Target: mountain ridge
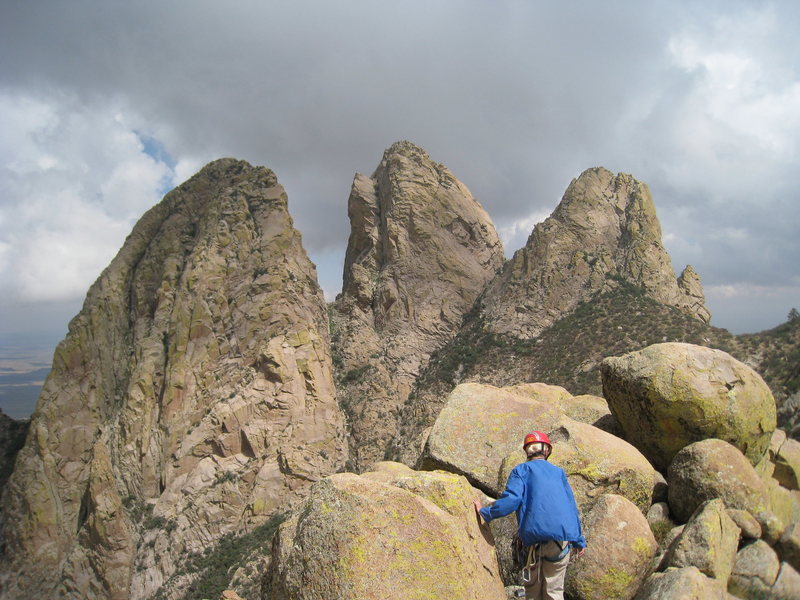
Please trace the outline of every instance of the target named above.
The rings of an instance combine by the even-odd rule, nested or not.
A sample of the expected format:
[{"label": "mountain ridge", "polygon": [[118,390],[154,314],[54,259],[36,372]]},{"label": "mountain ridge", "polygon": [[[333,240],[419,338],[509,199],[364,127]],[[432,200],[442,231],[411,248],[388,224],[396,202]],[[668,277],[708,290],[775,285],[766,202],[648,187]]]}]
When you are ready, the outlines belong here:
[{"label": "mountain ridge", "polygon": [[[598,365],[605,357],[669,340],[719,347],[762,370],[782,402],[797,392],[800,376],[791,366],[800,346],[800,318],[761,334],[740,337],[710,326],[699,276],[689,266],[676,278],[647,187],[630,176],[595,167],[573,180],[551,218],[535,227],[525,246],[506,261],[492,220],[456,176],[413,143],[400,141],[388,148],[371,178],[356,173],[348,202],[351,232],[343,273],[343,292],[326,306],[315,273],[289,214],[286,194],[271,170],[232,159],[215,160],[141,217],[117,256],[92,287],[60,346],[3,498],[0,526],[5,540],[0,558],[2,598],[24,598],[31,592],[108,598],[184,597],[196,582],[184,569],[209,547],[227,548],[228,535],[251,534],[263,544],[285,512],[304,500],[311,484],[339,471],[362,472],[387,456],[415,466],[448,393],[459,383],[476,382],[500,387],[535,382],[563,385],[572,393],[600,394]],[[256,575],[240,575],[252,588]],[[246,564],[261,564],[256,552]]]}]

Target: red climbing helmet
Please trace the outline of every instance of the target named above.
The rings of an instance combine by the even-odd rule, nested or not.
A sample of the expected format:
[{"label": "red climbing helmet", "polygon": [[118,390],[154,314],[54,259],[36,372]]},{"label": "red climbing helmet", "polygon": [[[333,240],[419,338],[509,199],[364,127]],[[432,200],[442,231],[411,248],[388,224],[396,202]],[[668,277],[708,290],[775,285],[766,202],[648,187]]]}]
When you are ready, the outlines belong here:
[{"label": "red climbing helmet", "polygon": [[524,439],[523,446],[524,450],[529,444],[534,443],[540,442],[546,444],[552,448],[552,444],[550,441],[548,436],[544,432],[538,431],[534,431],[534,432],[527,434]]}]

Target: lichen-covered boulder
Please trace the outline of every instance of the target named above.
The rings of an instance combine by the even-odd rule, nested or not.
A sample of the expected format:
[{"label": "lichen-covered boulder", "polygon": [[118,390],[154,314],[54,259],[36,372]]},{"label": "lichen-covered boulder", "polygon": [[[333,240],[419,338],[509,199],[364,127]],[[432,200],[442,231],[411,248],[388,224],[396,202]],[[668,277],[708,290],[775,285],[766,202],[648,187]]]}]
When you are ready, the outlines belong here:
[{"label": "lichen-covered boulder", "polygon": [[606,358],[601,365],[604,396],[627,438],[660,470],[666,469],[677,452],[690,443],[710,438],[722,439],[736,446],[754,464],[758,463],[766,451],[776,424],[776,410],[774,398],[761,377],[749,367],[722,351],[684,343],[662,343],[618,357]]},{"label": "lichen-covered boulder", "polygon": [[526,396],[549,405],[556,405],[560,407],[562,413],[577,421],[597,426],[599,422],[613,427],[615,423],[606,400],[602,397],[588,394],[573,396],[564,387],[537,382],[514,385],[502,388],[510,392]]},{"label": "lichen-covered boulder", "polygon": [[636,600],[727,600],[728,596],[724,584],[717,580],[708,577],[694,566],[679,568],[674,568],[662,573],[653,573],[643,584],[636,596]]},{"label": "lichen-covered boulder", "polygon": [[[627,442],[593,426],[575,421],[563,415],[549,435],[554,446],[549,461],[565,470],[581,514],[586,514],[601,495],[608,493],[618,494],[633,502],[644,514],[651,504],[657,473],[640,452]],[[526,458],[521,449],[515,451],[503,460],[498,487],[504,486],[512,469]]]},{"label": "lichen-covered boulder", "polygon": [[590,424],[609,433],[618,437],[623,437],[623,432],[618,422],[611,412],[607,401],[603,397],[587,394],[573,396],[562,404],[564,412],[574,420]]},{"label": "lichen-covered boulder", "polygon": [[727,582],[734,565],[739,542],[740,530],[726,512],[723,500],[715,499],[706,502],[700,506],[668,550],[665,560],[668,567],[680,568],[693,566],[709,577]]},{"label": "lichen-covered boulder", "polygon": [[766,484],[767,496],[770,510],[780,521],[782,525],[781,529],[778,533],[778,536],[783,533],[783,528],[787,525],[800,520],[800,493],[796,490],[789,490],[780,485],[775,479],[767,479]]},{"label": "lichen-covered boulder", "polygon": [[769,504],[766,484],[758,475],[753,467],[737,448],[722,440],[710,439],[688,445],[676,454],[668,469],[669,495],[669,504],[673,513],[680,522],[686,522],[702,502],[720,497],[728,508],[742,509],[757,517],[760,513],[769,510]]},{"label": "lichen-covered boulder", "polygon": [[[484,496],[480,491],[471,487],[467,482],[464,477],[443,471],[416,471],[400,463],[385,461],[374,464],[369,472],[362,474],[363,478],[395,486],[423,497],[455,517],[460,518],[466,516],[472,531],[471,523],[475,520],[474,513],[471,507],[474,500]],[[491,562],[491,557],[485,558]]]},{"label": "lichen-covered boulder", "polygon": [[503,600],[505,593],[486,528],[479,527],[471,505],[477,494],[462,477],[443,474],[399,474],[410,487],[416,487],[440,502],[441,506],[417,493],[367,477],[343,472],[315,483],[306,502],[281,526],[273,544],[273,560],[266,578],[265,597],[274,600],[361,600],[365,598],[403,598],[420,600],[434,598],[470,600],[477,598]]},{"label": "lichen-covered boulder", "polygon": [[633,598],[648,570],[649,565],[657,549],[657,544],[645,517],[635,505],[621,496],[608,494],[600,498],[586,517],[583,523],[587,546],[585,555],[573,563],[568,570],[565,585],[566,596],[579,600],[590,600],[627,599]]},{"label": "lichen-covered boulder", "polygon": [[421,462],[423,468],[440,468],[464,475],[484,489],[490,490],[497,495],[501,494],[505,481],[498,485],[498,472],[502,459],[517,450],[524,460],[521,445],[525,435],[533,430],[550,431],[558,421],[561,415],[559,403],[544,401],[529,389],[523,392],[516,388],[499,388],[487,385],[469,383],[459,385],[451,392],[445,405],[432,428]]},{"label": "lichen-covered boulder", "polygon": [[514,564],[513,557],[513,550],[514,540],[518,530],[517,516],[513,513],[505,518],[500,518],[492,520],[488,525],[495,543],[495,549],[500,569],[502,579],[507,586],[512,585],[522,585],[520,569]]}]

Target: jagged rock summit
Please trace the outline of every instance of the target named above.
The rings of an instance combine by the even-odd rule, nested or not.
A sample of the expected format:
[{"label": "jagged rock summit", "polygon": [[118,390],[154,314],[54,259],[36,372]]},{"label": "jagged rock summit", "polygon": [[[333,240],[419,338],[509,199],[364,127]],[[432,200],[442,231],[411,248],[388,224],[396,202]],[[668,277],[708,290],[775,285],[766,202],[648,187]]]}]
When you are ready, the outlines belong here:
[{"label": "jagged rock summit", "polygon": [[593,168],[586,171],[571,183],[558,206],[549,218],[535,227],[525,246],[516,252],[486,291],[481,308],[487,327],[494,332],[521,338],[533,338],[584,301],[599,293],[614,289],[621,282],[627,282],[643,289],[646,294],[661,303],[678,307],[706,323],[710,320],[698,274],[689,265],[677,280],[669,256],[661,242],[661,230],[648,186],[625,174],[615,174],[603,168]]},{"label": "jagged rock summit", "polygon": [[404,140],[389,147],[372,177],[356,174],[348,203],[351,231],[344,266],[343,290],[336,303],[334,351],[344,376],[339,387],[341,403],[351,419],[351,458],[358,469],[383,458],[390,436],[396,431],[397,413],[431,354],[454,336],[478,295],[504,262],[502,246],[490,218],[467,189],[446,167],[431,160],[424,150]]},{"label": "jagged rock summit", "polygon": [[310,483],[340,469],[346,460],[344,422],[336,401],[329,348],[326,309],[313,264],[309,261],[288,212],[286,195],[272,171],[228,158],[212,162],[142,217],[116,257],[88,292],[83,308],[70,324],[69,333],[56,350],[53,366],[31,422],[29,436],[3,495],[2,598],[150,598],[190,553],[206,549],[227,532],[245,532],[301,497]]}]

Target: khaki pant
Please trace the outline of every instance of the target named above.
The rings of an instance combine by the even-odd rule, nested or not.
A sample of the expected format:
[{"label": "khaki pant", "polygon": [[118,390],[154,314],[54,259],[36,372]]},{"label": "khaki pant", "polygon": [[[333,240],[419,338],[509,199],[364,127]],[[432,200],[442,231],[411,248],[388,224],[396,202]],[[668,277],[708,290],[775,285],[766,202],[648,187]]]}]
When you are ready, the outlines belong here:
[{"label": "khaki pant", "polygon": [[528,565],[526,574],[530,580],[524,583],[526,595],[526,600],[564,600],[564,583],[566,571],[570,558],[570,552],[566,553],[564,557],[556,562],[552,562],[546,558],[556,558],[561,552],[565,542],[558,543],[551,541],[541,545],[538,551],[534,550],[532,557],[533,564]]}]

